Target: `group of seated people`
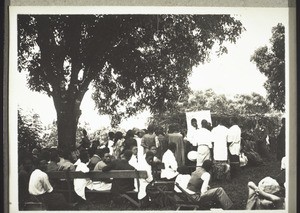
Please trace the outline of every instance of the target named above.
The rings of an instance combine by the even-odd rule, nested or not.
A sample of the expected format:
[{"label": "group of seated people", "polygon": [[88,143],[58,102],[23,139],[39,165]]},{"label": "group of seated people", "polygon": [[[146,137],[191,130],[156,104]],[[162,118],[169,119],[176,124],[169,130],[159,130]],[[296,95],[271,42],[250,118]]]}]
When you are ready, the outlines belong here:
[{"label": "group of seated people", "polygon": [[[21,209],[27,194],[34,195],[47,202],[48,209],[70,209],[74,208],[74,204],[68,204],[62,194],[55,193],[46,172],[67,170],[84,172],[95,171],[100,171],[104,172],[112,170],[139,170],[147,172],[147,179],[139,179],[139,185],[135,179],[110,179],[93,181],[89,179],[74,179],[74,190],[78,196],[78,200],[82,201],[86,200],[85,190],[105,191],[110,190],[114,195],[134,190],[138,192],[138,199],[143,203],[150,204],[149,190],[154,180],[158,179],[177,183],[201,205],[209,204],[224,209],[229,209],[234,205],[222,187],[210,189],[209,184],[214,162],[210,159],[204,159],[200,166],[195,166],[193,171],[185,165],[184,160],[188,158],[186,153],[178,161],[178,156],[181,155],[183,144],[177,142],[182,140],[177,131],[176,126],[173,126],[174,131],[170,133],[172,136],[165,137],[161,128],[155,133],[154,129],[151,125],[146,133],[142,130],[135,129],[127,131],[125,138],[118,132],[108,134],[105,143],[94,141],[90,144],[86,131],[83,131],[83,137],[81,145],[78,148],[77,153],[60,153],[55,147],[39,154],[35,148],[32,153],[34,155],[32,159],[28,158],[24,161],[19,173],[20,203]],[[34,168],[29,162],[37,162]],[[115,195],[115,203],[119,199]],[[197,163],[197,156],[193,160]],[[175,191],[180,190],[175,186]],[[167,140],[172,138],[176,140]]]}]

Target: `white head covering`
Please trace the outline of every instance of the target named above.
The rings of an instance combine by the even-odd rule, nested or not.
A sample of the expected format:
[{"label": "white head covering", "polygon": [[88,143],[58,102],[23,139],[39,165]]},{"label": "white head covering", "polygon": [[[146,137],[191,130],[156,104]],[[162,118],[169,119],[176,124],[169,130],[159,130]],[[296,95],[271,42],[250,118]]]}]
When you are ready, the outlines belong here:
[{"label": "white head covering", "polygon": [[259,182],[258,187],[261,191],[262,190],[267,193],[273,194],[279,191],[280,189],[280,187],[277,181],[274,179],[270,177],[266,177],[264,178]]}]

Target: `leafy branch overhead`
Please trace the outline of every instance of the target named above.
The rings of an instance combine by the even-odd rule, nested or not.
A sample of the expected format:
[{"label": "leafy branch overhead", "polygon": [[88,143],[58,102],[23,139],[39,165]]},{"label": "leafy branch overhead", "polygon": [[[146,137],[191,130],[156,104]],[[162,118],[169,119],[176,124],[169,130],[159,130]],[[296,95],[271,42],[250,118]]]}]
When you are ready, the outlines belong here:
[{"label": "leafy branch overhead", "polygon": [[219,43],[219,49],[222,53],[227,51],[223,45],[224,41],[235,42],[243,29],[240,22],[227,15],[133,15],[117,16],[113,15],[59,16],[51,16],[35,15],[35,16],[19,16],[19,70],[29,70],[29,76],[28,81],[30,89],[38,91],[45,92],[50,96],[58,95],[63,99],[71,95],[79,96],[86,91],[91,80],[96,90],[93,97],[101,113],[115,113],[119,106],[127,106],[127,112],[131,113],[145,106],[149,106],[151,110],[163,110],[172,106],[181,94],[184,88],[188,87],[187,76],[191,73],[192,67],[209,59],[210,51],[215,43]]},{"label": "leafy branch overhead", "polygon": [[19,71],[28,71],[27,79],[28,87],[32,90],[44,93],[52,97],[57,112],[58,144],[64,145],[68,143],[75,144],[75,136],[78,120],[81,114],[80,105],[84,96],[90,85],[94,87],[93,99],[100,113],[113,115],[113,121],[118,121],[120,117],[129,116],[147,107],[153,112],[162,112],[173,107],[178,100],[189,92],[188,78],[194,66],[207,61],[213,48],[218,47],[218,54],[227,53],[225,42],[235,42],[244,29],[239,21],[229,15],[18,15],[18,61]]}]

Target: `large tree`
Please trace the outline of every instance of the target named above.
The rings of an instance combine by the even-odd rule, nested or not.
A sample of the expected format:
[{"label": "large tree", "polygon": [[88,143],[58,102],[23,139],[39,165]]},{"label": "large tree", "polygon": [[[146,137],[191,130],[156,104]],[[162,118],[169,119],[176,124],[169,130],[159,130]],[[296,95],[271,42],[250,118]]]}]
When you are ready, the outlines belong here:
[{"label": "large tree", "polygon": [[34,91],[43,92],[52,97],[57,113],[58,141],[58,147],[67,150],[75,150],[75,140],[77,124],[81,113],[80,106],[83,97],[91,84],[95,89],[93,98],[100,113],[107,113],[113,115],[115,119],[125,115],[131,115],[147,106],[152,112],[165,110],[172,107],[174,102],[188,90],[188,76],[191,72],[192,67],[209,59],[209,55],[214,45],[218,45],[220,54],[226,52],[225,41],[235,42],[243,30],[241,22],[228,15],[18,15],[18,59],[19,71],[28,71],[28,87]]},{"label": "large tree", "polygon": [[268,94],[267,98],[273,105],[274,109],[279,110],[283,112],[285,111],[285,29],[282,24],[278,24],[278,25],[272,28],[272,36],[270,40],[271,47],[265,46],[261,47],[256,50],[251,58],[251,61],[255,62],[256,65],[261,73],[262,73],[268,78],[264,85],[266,89]]}]

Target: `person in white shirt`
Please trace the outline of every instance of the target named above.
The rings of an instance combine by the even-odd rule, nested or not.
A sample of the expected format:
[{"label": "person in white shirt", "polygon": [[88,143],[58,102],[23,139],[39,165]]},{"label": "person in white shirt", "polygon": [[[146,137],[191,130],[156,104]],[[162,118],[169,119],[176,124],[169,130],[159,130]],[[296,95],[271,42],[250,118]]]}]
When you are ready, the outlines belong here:
[{"label": "person in white shirt", "polygon": [[[97,182],[94,183],[91,179],[87,178],[75,178],[74,181],[74,190],[78,196],[84,200],[86,200],[85,192],[85,188],[90,189],[88,190],[104,191],[109,190],[111,189],[111,185],[110,183],[106,184],[102,184],[102,182],[95,181]],[[76,165],[76,167],[75,171],[80,171],[84,173],[88,173],[90,170],[88,166],[89,162],[89,156],[87,151],[83,150],[80,154],[80,158],[78,160],[74,165]],[[107,151],[108,153],[108,148]]]},{"label": "person in white shirt", "polygon": [[164,166],[165,168],[161,170],[161,179],[171,180],[175,180],[176,176],[180,173],[177,172],[178,165],[175,156],[176,144],[172,142],[168,144],[168,149],[163,155],[162,159],[162,163],[164,163]]},{"label": "person in white shirt", "polygon": [[239,126],[235,124],[235,119],[232,119],[232,123],[233,125],[229,128],[228,133],[227,139],[229,152],[229,159],[231,167],[231,177],[232,177],[236,176],[238,171],[239,171],[240,166],[240,162],[239,157],[241,153],[240,151],[241,149],[241,130]]},{"label": "person in white shirt", "polygon": [[[189,173],[189,168],[186,166],[179,166],[177,170],[179,173],[175,180],[175,183],[178,183],[180,187],[184,189],[187,193],[191,194],[195,194],[196,193],[188,189],[187,188],[188,184],[191,178],[191,175]],[[180,193],[182,192],[175,184],[174,189],[176,192]]]},{"label": "person in white shirt", "polygon": [[212,138],[213,146],[213,159],[216,161],[227,161],[228,159],[228,154],[227,150],[228,150],[227,146],[228,128],[226,127],[220,122],[218,126],[214,127],[211,132],[212,134],[213,140]]},{"label": "person in white shirt", "polygon": [[[86,187],[91,190],[93,189],[93,181],[88,178],[77,178],[79,179],[74,179],[74,190],[78,196],[82,198],[84,200],[86,200],[85,191],[85,189]],[[83,151],[80,152],[79,158],[75,163],[76,168],[75,171],[80,171],[84,173],[88,173],[90,170],[87,165],[89,164],[89,157],[88,152],[83,150]]]},{"label": "person in white shirt", "polygon": [[[131,152],[132,150],[132,155],[130,160],[127,162],[136,169],[138,168],[138,160],[137,153],[138,155],[138,150],[137,146],[133,145],[130,147]],[[141,158],[140,160],[142,160]]]},{"label": "person in white shirt", "polygon": [[47,211],[48,210],[69,210],[74,209],[74,205],[67,203],[65,197],[60,193],[55,193],[54,194],[52,185],[50,184],[48,175],[45,172],[47,168],[47,160],[43,160],[38,163],[38,168],[33,171],[30,176],[28,190],[30,194],[35,196],[36,197],[41,201],[46,204]]},{"label": "person in white shirt", "polygon": [[199,129],[197,121],[197,119],[193,118],[191,120],[191,126],[192,126],[189,130],[188,132],[187,139],[193,146],[197,146],[197,134]]},{"label": "person in white shirt", "polygon": [[147,186],[153,181],[152,171],[152,167],[151,166],[153,162],[154,155],[151,151],[147,151],[149,152],[146,152],[145,157],[143,160],[139,161],[137,170],[140,171],[146,171],[147,173],[147,178],[140,178],[139,181],[140,182],[138,195],[138,199],[144,201],[141,203],[147,203],[149,202],[149,198],[146,191],[147,190]]},{"label": "person in white shirt", "polygon": [[212,134],[210,130],[208,130],[208,123],[204,118],[201,122],[202,127],[196,131],[195,130],[196,135],[194,136],[196,136],[194,144],[197,146],[197,152],[198,154],[197,159],[196,166],[202,166],[203,162],[206,160],[211,160],[211,153],[210,149],[212,149]]}]

